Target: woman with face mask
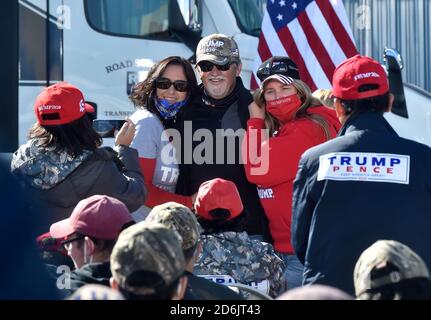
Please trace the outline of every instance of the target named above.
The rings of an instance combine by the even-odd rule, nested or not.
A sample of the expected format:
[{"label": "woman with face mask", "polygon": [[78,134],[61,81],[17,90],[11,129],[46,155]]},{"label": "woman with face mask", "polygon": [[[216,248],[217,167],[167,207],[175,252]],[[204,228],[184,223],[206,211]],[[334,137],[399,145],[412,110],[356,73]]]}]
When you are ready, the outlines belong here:
[{"label": "woman with face mask", "polygon": [[192,207],[192,197],[174,194],[179,171],[176,159],[176,151],[171,140],[179,137],[174,134],[170,134],[166,129],[175,129],[179,117],[183,108],[187,108],[197,87],[197,81],[191,64],[183,58],[176,56],[172,56],[164,59],[152,67],[148,74],[146,79],[135,86],[130,97],[137,110],[130,118],[136,127],[136,133],[131,145],[138,150],[140,164],[148,194],[145,205],[150,208],[169,201],[175,201],[188,207]]},{"label": "woman with face mask", "polygon": [[293,182],[296,175],[300,156],[308,149],[335,137],[341,127],[334,110],[323,106],[313,97],[309,88],[303,81],[280,74],[273,74],[265,79],[255,94],[253,103],[249,105],[250,118],[247,124],[247,131],[244,141],[243,147],[245,167],[248,180],[258,186],[258,191],[262,205],[268,218],[275,249],[282,257],[286,265],[285,273],[288,289],[302,285],[302,275],[303,267],[294,254],[291,242],[291,215]]}]

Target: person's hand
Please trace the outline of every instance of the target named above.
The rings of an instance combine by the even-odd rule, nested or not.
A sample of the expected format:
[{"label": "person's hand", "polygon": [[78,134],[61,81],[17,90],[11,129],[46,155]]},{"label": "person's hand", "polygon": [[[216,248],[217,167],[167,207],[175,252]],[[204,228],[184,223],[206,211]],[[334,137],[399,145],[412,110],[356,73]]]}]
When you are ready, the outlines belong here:
[{"label": "person's hand", "polygon": [[250,118],[254,118],[265,119],[265,109],[260,107],[254,102],[252,102],[248,107],[250,115]]},{"label": "person's hand", "polygon": [[115,145],[121,145],[130,146],[135,134],[135,126],[131,120],[129,119],[128,118],[121,128],[115,138]]}]

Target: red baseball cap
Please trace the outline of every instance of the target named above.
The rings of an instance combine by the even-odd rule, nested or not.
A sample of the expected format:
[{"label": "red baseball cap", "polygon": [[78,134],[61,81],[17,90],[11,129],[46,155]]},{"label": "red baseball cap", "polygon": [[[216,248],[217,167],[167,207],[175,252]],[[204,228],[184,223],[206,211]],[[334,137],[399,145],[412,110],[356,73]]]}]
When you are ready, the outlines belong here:
[{"label": "red baseball cap", "polygon": [[85,102],[82,92],[74,86],[66,82],[60,82],[45,88],[38,96],[35,101],[34,110],[39,124],[44,125],[60,125],[72,122],[82,117],[86,113],[92,113],[95,111],[93,107]]},{"label": "red baseball cap", "polygon": [[243,205],[238,191],[236,185],[232,182],[224,179],[216,178],[202,183],[199,189],[195,204],[196,212],[202,217],[209,220],[214,219],[214,216],[209,213],[211,210],[218,209],[226,209],[231,213],[227,220],[230,220],[238,216],[243,210]]},{"label": "red baseball cap", "polygon": [[50,228],[50,233],[53,238],[64,238],[76,232],[102,240],[116,240],[124,225],[134,220],[124,203],[114,198],[104,195],[94,195],[79,202],[69,218],[52,224]]},{"label": "red baseball cap", "polygon": [[[382,95],[389,91],[389,86],[386,73],[383,67],[375,60],[366,56],[356,55],[346,60],[335,69],[332,80],[333,91],[333,95],[338,98],[346,100],[357,100]],[[376,89],[360,92],[359,87],[367,84],[372,84],[377,85]]]}]

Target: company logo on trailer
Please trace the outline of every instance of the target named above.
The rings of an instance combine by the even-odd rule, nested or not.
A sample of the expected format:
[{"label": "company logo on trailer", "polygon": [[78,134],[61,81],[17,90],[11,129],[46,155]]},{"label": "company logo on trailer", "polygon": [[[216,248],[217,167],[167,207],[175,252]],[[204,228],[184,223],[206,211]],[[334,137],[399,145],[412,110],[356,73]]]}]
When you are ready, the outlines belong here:
[{"label": "company logo on trailer", "polygon": [[361,153],[352,153],[340,152],[327,154],[320,157],[319,162],[318,181],[325,180],[352,181],[359,181],[380,182],[406,184],[409,183],[410,156],[393,154]]}]

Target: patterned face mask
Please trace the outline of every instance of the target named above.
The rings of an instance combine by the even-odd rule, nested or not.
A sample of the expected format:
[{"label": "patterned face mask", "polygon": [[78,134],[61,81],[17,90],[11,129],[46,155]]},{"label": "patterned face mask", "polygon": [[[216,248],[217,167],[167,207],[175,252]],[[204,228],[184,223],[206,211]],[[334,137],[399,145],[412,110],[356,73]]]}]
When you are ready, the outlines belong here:
[{"label": "patterned face mask", "polygon": [[155,105],[156,107],[161,116],[165,119],[169,119],[174,117],[179,111],[187,102],[188,98],[182,101],[177,102],[173,104],[170,103],[165,99],[154,98]]}]

